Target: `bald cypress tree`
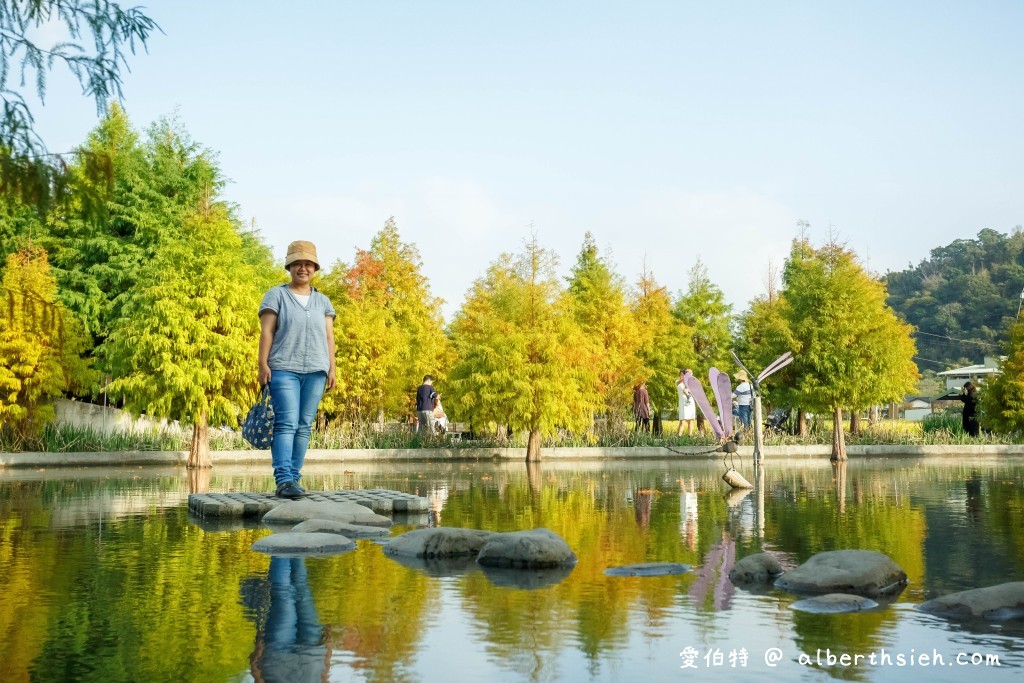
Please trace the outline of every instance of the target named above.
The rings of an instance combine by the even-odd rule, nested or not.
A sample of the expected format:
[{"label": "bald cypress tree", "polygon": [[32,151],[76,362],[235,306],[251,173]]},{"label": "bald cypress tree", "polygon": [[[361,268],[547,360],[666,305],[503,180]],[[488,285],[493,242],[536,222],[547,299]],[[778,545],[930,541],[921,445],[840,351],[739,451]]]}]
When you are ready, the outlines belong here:
[{"label": "bald cypress tree", "polygon": [[912,328],[898,319],[886,303],[885,285],[866,272],[849,249],[832,241],[817,249],[803,238],[795,241],[783,272],[782,313],[793,339],[795,388],[794,395],[799,404],[810,410],[831,412],[833,419],[832,460],[846,460],[843,408],[861,408],[873,403],[900,399],[915,387],[919,375],[913,360],[915,349],[911,336]]},{"label": "bald cypress tree", "polygon": [[658,284],[653,273],[645,270],[637,281],[631,306],[638,331],[638,341],[637,356],[640,362],[640,371],[634,378],[635,382],[644,381],[655,409],[661,411],[677,404],[677,390],[675,384],[679,371],[693,365],[696,357],[693,350],[693,329],[674,313],[670,295],[665,287]]},{"label": "bald cypress tree", "polygon": [[600,254],[592,235],[587,233],[576,263],[567,280],[568,307],[570,313],[582,332],[588,363],[593,370],[595,378],[595,397],[602,406],[598,409],[610,426],[619,425],[631,402],[631,387],[641,373],[642,363],[637,353],[642,340],[636,318],[631,313],[626,283],[614,270],[608,259]]},{"label": "bald cypress tree", "polygon": [[348,416],[355,421],[373,420],[380,416],[404,416],[413,413],[415,390],[426,373],[442,380],[452,363],[451,345],[444,332],[440,298],[433,296],[416,245],[402,241],[394,218],[390,218],[372,240],[368,250],[358,249],[351,265],[339,261],[321,276],[317,285],[330,297],[338,314],[335,324],[338,391],[326,396],[322,405],[325,412]]},{"label": "bald cypress tree", "polygon": [[992,380],[986,382],[981,392],[982,404],[986,427],[1005,433],[1024,431],[1024,322],[1018,321],[1010,327],[1008,340],[1005,346],[1006,357],[1000,363],[1001,374]]},{"label": "bald cypress tree", "polygon": [[473,417],[474,425],[499,424],[528,432],[527,461],[539,461],[541,438],[561,428],[576,431],[585,429],[595,405],[593,371],[588,365],[583,334],[570,313],[567,298],[555,275],[556,257],[539,246],[534,237],[519,255],[502,255],[474,285],[450,328],[458,358],[449,378],[458,411]]},{"label": "bald cypress tree", "polygon": [[89,361],[84,357],[88,347],[88,338],[75,316],[71,315],[58,299],[56,282],[50,270],[45,250],[30,245],[25,249],[7,256],[0,283],[0,429],[8,431],[17,439],[35,435],[54,415],[51,401],[69,390],[87,386],[95,379]]}]

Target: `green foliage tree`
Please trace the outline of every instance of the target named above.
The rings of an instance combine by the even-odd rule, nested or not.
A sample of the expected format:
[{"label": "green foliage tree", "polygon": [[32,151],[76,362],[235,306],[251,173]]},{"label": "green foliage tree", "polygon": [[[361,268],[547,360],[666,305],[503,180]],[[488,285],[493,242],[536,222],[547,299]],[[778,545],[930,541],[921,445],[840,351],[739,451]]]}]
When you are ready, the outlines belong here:
[{"label": "green foliage tree", "polygon": [[[122,69],[127,68],[127,55],[145,47],[150,35],[160,27],[139,8],[125,8],[108,0],[1,0],[0,5],[0,100],[3,104],[3,113],[0,117],[0,196],[13,196],[45,207],[54,190],[63,190],[63,159],[46,154],[45,146],[35,130],[32,109],[23,91],[26,82],[35,84],[35,96],[44,101],[49,71],[58,66],[64,66],[81,85],[84,95],[93,97],[100,112],[112,97],[121,98]],[[67,36],[48,45],[38,43],[36,36],[49,34],[39,30],[56,26]],[[15,74],[21,79],[14,83]]]},{"label": "green foliage tree", "polygon": [[659,285],[652,272],[645,270],[637,283],[632,306],[633,315],[638,331],[637,356],[641,365],[640,373],[634,377],[634,381],[645,381],[652,402],[656,410],[663,410],[677,404],[677,392],[675,384],[680,369],[692,367],[696,359],[693,349],[693,329],[673,313],[673,307],[666,288]]},{"label": "green foliage tree", "polygon": [[986,426],[1000,432],[1017,432],[1024,431],[1024,322],[1018,321],[1011,327],[1005,349],[1006,357],[1000,363],[1001,374],[986,382],[980,394]]},{"label": "green foliage tree", "polygon": [[[773,292],[768,295],[756,298],[751,301],[749,309],[737,318],[736,352],[752,372],[759,372],[788,350],[792,352],[798,346],[785,316],[785,308],[780,294]],[[762,386],[762,393],[767,405],[791,407],[798,406],[798,395],[795,389],[795,370],[792,364],[774,374],[771,381]]]},{"label": "green foliage tree", "polygon": [[67,390],[89,384],[94,380],[89,361],[83,358],[88,346],[88,339],[76,318],[69,313],[57,298],[57,286],[50,269],[45,251],[30,245],[24,250],[7,256],[0,291],[0,429],[10,430],[17,440],[36,433],[55,415],[50,401]]},{"label": "green foliage tree", "polygon": [[783,272],[783,315],[794,338],[796,393],[799,404],[811,410],[832,412],[833,418],[832,460],[846,460],[843,408],[861,408],[872,403],[901,398],[916,385],[918,373],[912,359],[915,353],[911,327],[899,320],[885,302],[885,285],[864,271],[853,252],[832,241],[817,250],[805,239],[796,239]]},{"label": "green foliage tree", "polygon": [[593,371],[587,364],[586,345],[581,331],[569,311],[569,302],[555,275],[556,256],[540,247],[533,237],[519,256],[503,255],[476,281],[450,328],[458,359],[449,377],[456,410],[471,417],[475,426],[490,423],[528,431],[527,461],[540,460],[540,438],[559,429],[585,430],[591,412],[596,406]]},{"label": "green foliage tree", "polygon": [[679,294],[672,313],[684,324],[692,330],[692,345],[695,356],[692,369],[698,377],[706,378],[708,370],[713,366],[725,371],[734,366],[730,353],[732,345],[731,320],[731,306],[725,302],[724,294],[709,278],[706,267],[699,259],[691,269],[687,291]]},{"label": "green foliage tree", "polygon": [[[151,158],[154,146],[144,147],[123,109],[114,103],[82,146],[77,161],[69,167],[67,175],[70,192],[63,211],[54,213],[48,221],[45,243],[51,254],[62,300],[83,322],[98,345],[103,342],[117,313],[117,302],[136,283],[141,266],[152,257],[163,226],[175,220],[165,214],[166,197],[161,198],[160,206],[154,206],[156,186]],[[87,166],[87,160],[102,157],[111,163],[110,185],[104,180],[97,180]],[[205,159],[192,159],[190,165],[207,163]]]},{"label": "green foliage tree", "polygon": [[[917,328],[917,345],[921,357],[949,366],[980,363],[985,355],[993,355],[1005,339],[1004,333],[1014,321],[1024,283],[1024,233],[1019,226],[1009,235],[989,229],[980,230],[976,238],[956,240],[948,245],[932,249],[929,258],[902,271],[888,273],[885,278],[888,291],[888,303],[899,315]],[[942,364],[933,369],[942,370]]]},{"label": "green foliage tree", "polygon": [[200,208],[179,227],[178,239],[165,241],[140,273],[141,282],[127,293],[121,315],[101,350],[116,376],[107,391],[123,395],[125,407],[132,412],[180,420],[194,426],[188,465],[192,467],[210,467],[208,425],[236,425],[239,412],[255,398],[255,352],[260,328],[255,313],[264,290],[261,271],[244,262],[241,235],[225,206],[213,204]]},{"label": "green foliage tree", "polygon": [[568,279],[568,303],[570,312],[583,334],[588,362],[596,377],[596,397],[602,406],[601,410],[608,425],[619,425],[631,402],[631,390],[634,382],[641,374],[641,363],[637,354],[641,340],[636,318],[632,314],[627,296],[626,285],[607,258],[600,256],[593,236],[588,232],[585,236],[583,245]]},{"label": "green foliage tree", "polygon": [[354,420],[374,419],[386,415],[398,416],[410,414],[414,409],[412,402],[416,388],[425,374],[443,378],[452,362],[451,344],[445,335],[441,308],[442,300],[431,294],[428,281],[422,272],[422,262],[416,246],[402,242],[394,218],[389,218],[382,230],[375,235],[368,250],[358,250],[352,267],[339,262],[320,278],[319,287],[332,301],[338,314],[335,324],[338,389],[334,395],[342,398],[325,397],[323,408],[326,412],[351,415]]}]

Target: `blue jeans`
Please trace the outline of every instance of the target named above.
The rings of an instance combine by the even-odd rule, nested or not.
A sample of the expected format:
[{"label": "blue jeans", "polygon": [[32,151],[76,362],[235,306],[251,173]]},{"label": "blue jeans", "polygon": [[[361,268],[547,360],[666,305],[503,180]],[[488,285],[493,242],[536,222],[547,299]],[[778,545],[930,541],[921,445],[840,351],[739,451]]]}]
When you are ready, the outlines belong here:
[{"label": "blue jeans", "polygon": [[326,384],[326,372],[304,373],[272,370],[270,384],[271,400],[275,413],[274,433],[271,447],[272,463],[275,481],[278,485],[289,481],[298,482],[310,438],[311,427]]},{"label": "blue jeans", "polygon": [[751,427],[752,417],[752,409],[751,405],[738,405],[738,416],[745,429],[749,429]]}]

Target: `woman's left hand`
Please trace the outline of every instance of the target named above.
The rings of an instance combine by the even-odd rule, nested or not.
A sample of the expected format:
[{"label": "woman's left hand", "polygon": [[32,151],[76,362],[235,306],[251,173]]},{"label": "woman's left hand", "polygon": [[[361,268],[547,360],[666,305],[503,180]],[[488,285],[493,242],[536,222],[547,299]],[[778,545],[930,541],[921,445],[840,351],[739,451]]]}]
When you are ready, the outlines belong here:
[{"label": "woman's left hand", "polygon": [[336,383],[336,371],[335,367],[330,367],[327,374],[326,387],[324,388],[328,391],[334,390]]}]

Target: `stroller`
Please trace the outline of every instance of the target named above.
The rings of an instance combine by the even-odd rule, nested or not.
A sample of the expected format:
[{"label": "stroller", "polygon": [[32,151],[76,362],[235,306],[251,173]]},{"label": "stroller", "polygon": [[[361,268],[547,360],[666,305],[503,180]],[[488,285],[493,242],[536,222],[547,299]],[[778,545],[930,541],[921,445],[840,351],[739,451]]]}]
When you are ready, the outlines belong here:
[{"label": "stroller", "polygon": [[784,428],[789,419],[790,410],[785,408],[777,408],[771,413],[765,421],[764,426],[766,432],[781,433],[785,431]]}]

